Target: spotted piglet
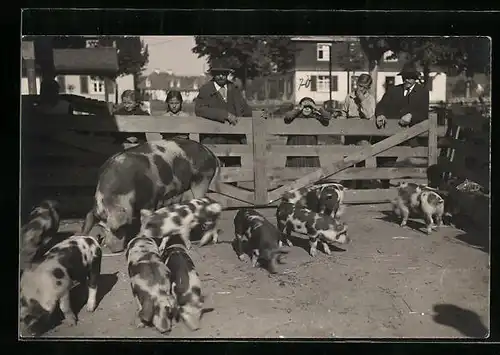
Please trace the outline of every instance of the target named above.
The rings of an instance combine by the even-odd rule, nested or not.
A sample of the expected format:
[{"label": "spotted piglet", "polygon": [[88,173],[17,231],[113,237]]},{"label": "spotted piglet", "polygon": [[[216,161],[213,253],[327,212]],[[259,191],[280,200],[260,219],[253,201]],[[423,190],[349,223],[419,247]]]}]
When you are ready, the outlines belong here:
[{"label": "spotted piglet", "polygon": [[126,257],[133,296],[137,303],[138,307],[138,320],[137,327],[151,326],[152,325],[162,334],[171,331],[172,324],[171,320],[175,315],[175,302],[174,298],[171,294],[170,271],[161,260],[158,247],[156,243],[153,239],[146,237],[140,236],[134,238],[128,243],[126,251]]},{"label": "spotted piglet", "polygon": [[[310,255],[314,257],[317,253],[317,242],[321,241],[325,254],[331,255],[327,242],[333,242],[341,244],[346,244],[350,242],[346,232],[348,228],[346,224],[328,215],[316,213],[300,205],[284,202],[282,202],[278,207],[276,216],[278,229],[286,236],[285,241],[291,246],[292,244],[289,239],[291,232],[295,232],[308,235],[310,243]],[[282,243],[280,240],[280,247]]]},{"label": "spotted piglet", "polygon": [[220,204],[207,197],[199,199],[193,199],[188,202],[175,204],[161,208],[155,211],[144,209],[140,210],[141,218],[141,230],[139,235],[147,236],[156,240],[161,240],[160,251],[162,253],[170,235],[179,234],[181,237],[187,249],[191,249],[190,235],[192,230],[197,226],[201,227],[203,233],[199,245],[203,246],[211,240],[216,244],[218,240],[218,232],[216,228],[216,224],[222,212],[222,208]]},{"label": "spotted piglet", "polygon": [[245,238],[248,242],[249,246],[252,251],[252,266],[256,267],[259,260],[264,262],[264,265],[270,273],[276,273],[276,262],[281,263],[281,256],[290,252],[284,249],[279,246],[282,236],[280,231],[262,215],[254,209],[240,209],[234,219],[235,237],[237,253],[240,260],[244,260],[245,255],[242,251],[242,239]]},{"label": "spotted piglet", "polygon": [[[413,214],[414,215],[423,216],[426,223],[426,233],[430,234],[432,230],[442,225],[442,220],[444,212],[444,199],[433,189],[425,185],[419,185],[414,183],[402,182],[398,187],[398,195],[392,202],[394,212],[396,216],[401,217],[401,221],[400,225],[403,227],[406,226],[409,216]],[[434,217],[436,220],[436,225],[434,225]]]},{"label": "spotted piglet", "polygon": [[283,195],[281,201],[297,204],[300,204],[316,213],[328,214],[335,218],[340,217],[344,211],[344,207],[343,203],[345,187],[338,183],[329,183],[327,184],[315,185],[301,188],[287,192]]},{"label": "spotted piglet", "polygon": [[102,253],[99,244],[93,237],[76,235],[64,240],[53,247],[44,255],[41,261],[33,264],[22,275],[20,285],[21,306],[20,315],[22,332],[31,331],[33,326],[41,320],[47,320],[56,308],[57,302],[65,317],[65,321],[70,325],[76,325],[77,318],[71,309],[70,300],[70,290],[75,282],[86,282],[88,286],[87,310],[93,312],[96,307],[97,281],[100,274]]},{"label": "spotted piglet", "polygon": [[181,237],[177,234],[171,236],[162,256],[165,264],[171,272],[170,277],[172,288],[172,294],[175,296],[178,308],[177,316],[182,319],[189,329],[193,331],[199,329],[204,303],[204,297],[201,292],[201,283],[193,261],[190,257]]},{"label": "spotted piglet", "polygon": [[58,211],[58,202],[51,200],[44,200],[36,207],[30,213],[28,222],[21,227],[20,254],[20,265],[21,271],[25,269],[37,258],[43,255],[43,248],[51,238],[53,238],[57,232],[59,227],[60,219]]}]

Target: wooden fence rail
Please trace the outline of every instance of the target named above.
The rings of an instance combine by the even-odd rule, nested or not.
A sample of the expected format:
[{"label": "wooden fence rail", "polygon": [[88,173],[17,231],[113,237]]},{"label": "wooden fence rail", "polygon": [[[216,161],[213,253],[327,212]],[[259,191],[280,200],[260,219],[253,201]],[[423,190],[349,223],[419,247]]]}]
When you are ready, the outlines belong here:
[{"label": "wooden fence rail", "polygon": [[[242,166],[222,168],[221,177],[224,189],[211,193],[227,207],[271,204],[284,192],[290,189],[314,183],[319,180],[370,180],[425,179],[426,166],[438,160],[437,138],[445,135],[445,127],[438,127],[436,116],[410,128],[402,128],[394,121],[389,121],[385,128],[377,129],[372,121],[356,120],[333,120],[327,128],[313,120],[296,119],[292,124],[287,125],[280,119],[263,120],[260,112],[254,112],[253,118],[240,118],[235,126],[211,121],[197,117],[185,117],[181,119],[162,116],[56,116],[22,115],[22,188],[33,196],[53,194],[89,208],[92,195],[88,193],[96,186],[99,166],[111,155],[123,150],[127,146],[104,133],[121,132],[156,134],[161,133],[189,133],[191,139],[199,140],[200,134],[245,134],[247,144],[207,144],[218,157],[239,157]],[[390,137],[368,147],[341,145],[293,146],[284,144],[287,135],[349,136]],[[385,202],[394,196],[394,189],[349,190],[346,196],[346,203],[370,203]],[[321,166],[317,168],[293,168],[285,166],[286,158],[292,156],[319,156]],[[399,145],[414,136],[429,136],[428,146],[414,147]],[[377,157],[393,157],[399,161],[394,167],[377,167],[376,161]],[[372,161],[364,167],[353,167],[357,162]],[[415,158],[420,158],[421,163],[417,165],[406,162]]]}]

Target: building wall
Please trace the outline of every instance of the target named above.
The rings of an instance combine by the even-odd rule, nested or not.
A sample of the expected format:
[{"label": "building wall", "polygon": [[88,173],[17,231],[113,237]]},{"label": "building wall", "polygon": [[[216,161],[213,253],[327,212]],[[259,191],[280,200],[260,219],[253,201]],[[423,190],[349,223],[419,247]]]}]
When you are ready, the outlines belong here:
[{"label": "building wall", "polygon": [[[149,95],[150,95],[150,100],[161,101],[165,101],[166,99],[167,94],[168,90],[161,90],[163,89],[157,90],[148,89],[144,91]],[[181,94],[183,98],[183,102],[193,102],[196,97],[198,94],[198,90],[182,90]]]},{"label": "building wall", "polygon": [[[60,93],[72,94],[81,96],[92,99],[103,101],[105,100],[104,86],[104,82],[98,83],[93,81],[89,76],[70,75],[58,76],[61,87],[64,84]],[[117,78],[116,80],[118,92],[118,102],[121,102],[121,94],[126,90],[134,90],[133,79],[133,75],[126,75]],[[21,95],[29,95],[28,85],[28,81],[26,77],[21,77]],[[115,102],[115,92],[113,91],[109,96],[109,102]],[[36,78],[37,86],[37,94],[40,94],[40,78]],[[86,80],[87,84],[87,89],[85,92],[85,87],[82,87],[82,80]],[[98,85],[94,85],[95,82]]]},{"label": "building wall", "polygon": [[[319,85],[318,76],[328,77],[329,71],[295,71],[295,100],[296,104],[303,97],[308,96],[314,99],[317,103],[321,103],[329,99],[328,87],[323,85]],[[332,77],[337,77],[337,86],[336,90],[332,91],[332,99],[338,101],[343,101],[349,92],[353,90],[352,84],[360,74],[369,72],[361,72],[332,71]],[[446,101],[446,75],[442,73],[438,74],[434,72],[430,74],[432,81],[432,89],[430,92],[430,102]],[[401,76],[398,76],[398,71],[392,72],[378,72],[377,89],[377,100],[379,102],[385,92],[386,79],[390,80],[392,78],[394,81],[394,85],[398,85],[402,83]],[[316,90],[314,90],[314,86],[312,82],[316,76]]]}]

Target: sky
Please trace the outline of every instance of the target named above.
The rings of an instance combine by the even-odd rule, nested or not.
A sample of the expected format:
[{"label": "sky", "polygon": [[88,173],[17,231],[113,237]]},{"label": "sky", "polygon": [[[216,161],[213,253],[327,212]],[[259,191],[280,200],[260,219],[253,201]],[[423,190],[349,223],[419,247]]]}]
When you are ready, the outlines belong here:
[{"label": "sky", "polygon": [[194,36],[141,36],[141,39],[148,45],[149,55],[149,62],[145,69],[144,74],[148,74],[157,69],[163,71],[172,70],[174,74],[188,76],[203,75],[207,61],[203,58],[198,58],[191,50],[195,45]]}]

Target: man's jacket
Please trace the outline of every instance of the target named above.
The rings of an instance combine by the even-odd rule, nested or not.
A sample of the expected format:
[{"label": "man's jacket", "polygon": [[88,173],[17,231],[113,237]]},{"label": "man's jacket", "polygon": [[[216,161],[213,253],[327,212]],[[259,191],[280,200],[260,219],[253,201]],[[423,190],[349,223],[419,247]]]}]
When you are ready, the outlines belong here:
[{"label": "man's jacket", "polygon": [[252,117],[252,110],[251,108],[243,97],[241,91],[231,83],[226,84],[227,90],[227,103],[216,89],[213,82],[211,81],[204,85],[199,89],[199,93],[195,101],[195,114],[197,116],[212,120],[222,122],[228,117],[228,113],[231,113],[237,117]]},{"label": "man's jacket", "polygon": [[403,84],[389,88],[384,95],[381,100],[377,105],[376,110],[376,116],[383,115],[388,119],[399,119],[407,113],[411,113],[412,116],[410,126],[428,119],[429,107],[429,92],[423,85],[416,84],[410,93],[405,98]]}]

